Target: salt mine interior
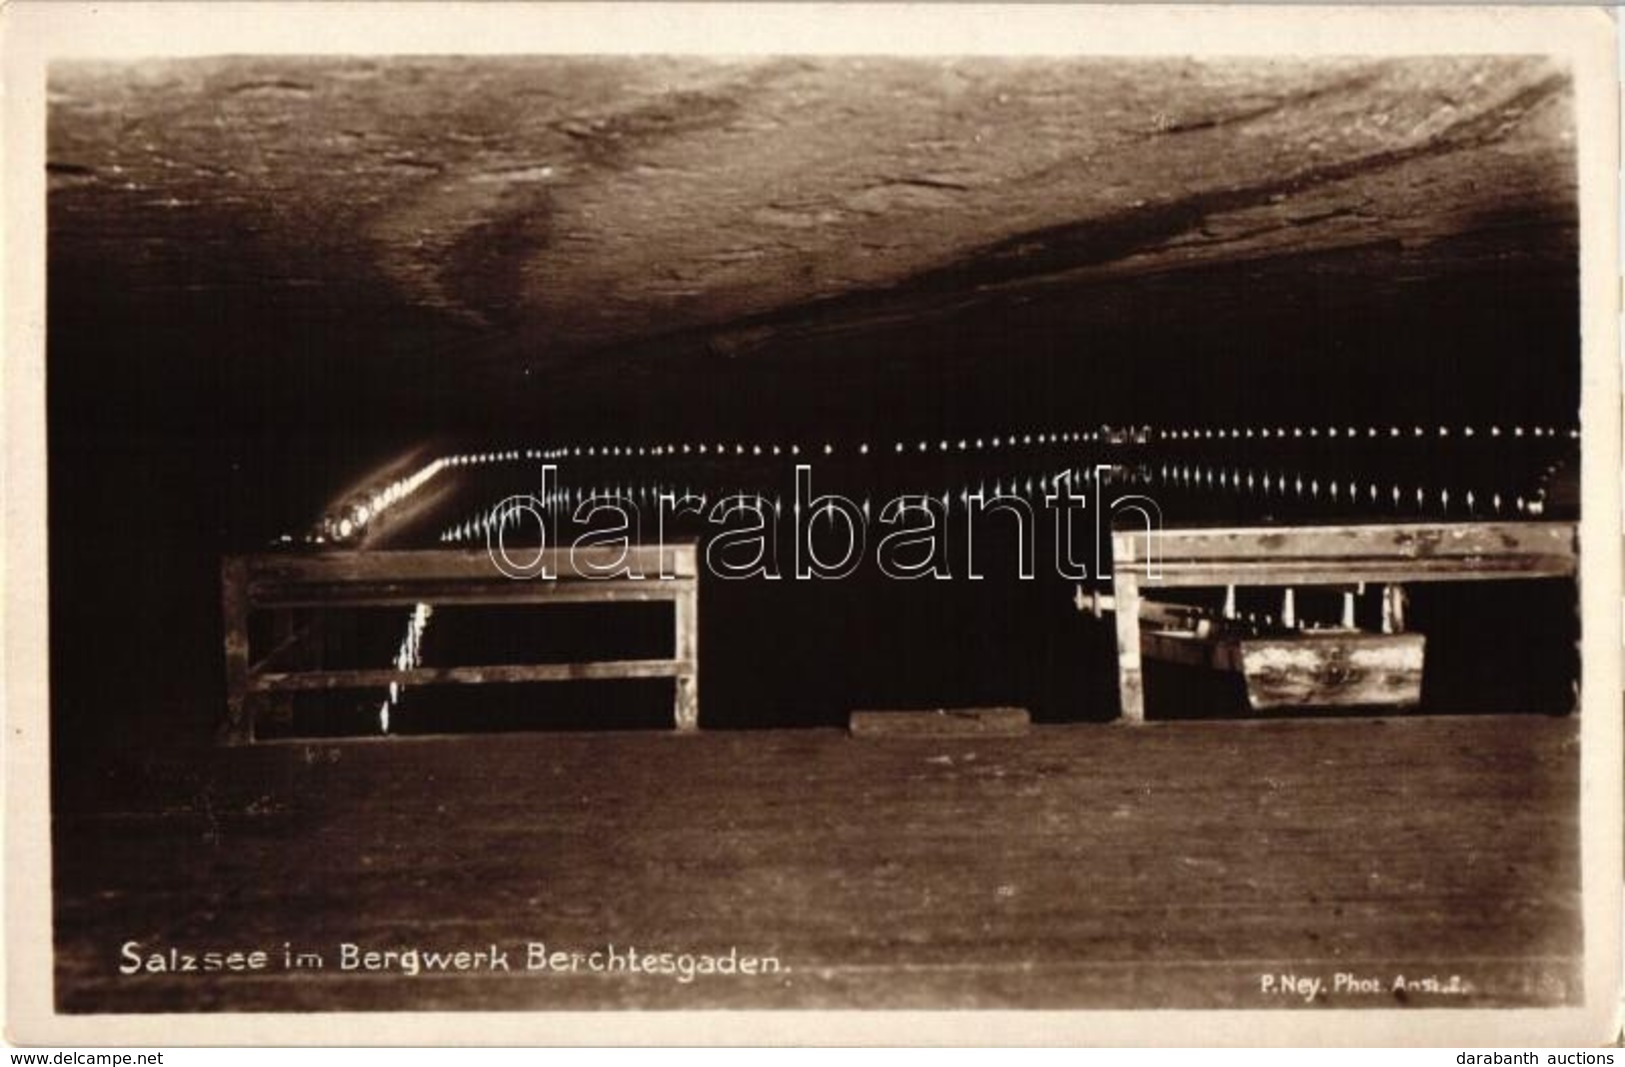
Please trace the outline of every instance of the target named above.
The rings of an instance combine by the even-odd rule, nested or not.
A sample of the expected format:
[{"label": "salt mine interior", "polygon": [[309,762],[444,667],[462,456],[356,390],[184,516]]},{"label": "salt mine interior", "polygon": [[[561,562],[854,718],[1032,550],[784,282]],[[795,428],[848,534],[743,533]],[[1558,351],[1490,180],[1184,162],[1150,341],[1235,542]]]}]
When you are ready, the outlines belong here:
[{"label": "salt mine interior", "polygon": [[[1563,65],[1534,55],[1313,59],[761,57],[249,57],[55,63],[48,105],[47,393],[53,794],[57,823],[58,1003],[73,1011],[174,1010],[175,984],[121,982],[105,945],[106,909],[127,907],[140,939],[331,937],[461,923],[498,939],[524,914],[559,937],[727,938],[798,961],[798,982],[607,986],[560,978],[556,1002],[519,983],[408,986],[351,975],[213,986],[194,1007],[907,1006],[1259,1006],[1239,959],[1404,960],[1414,944],[1475,973],[1480,1003],[1559,1004],[1579,997],[1576,815],[1580,314],[1574,88]],[[1288,642],[1359,631],[1426,635],[1403,700],[1262,708],[1246,674],[1150,659],[1168,641],[1147,636],[1143,719],[1129,696],[1106,559],[1085,578],[1056,574],[1061,539],[1046,500],[1065,486],[1093,496],[1078,514],[1095,523],[1119,494],[1152,499],[1169,531],[1240,530],[1268,561],[1273,529],[1468,530],[1520,555],[1497,580],[1409,584],[1399,627],[1392,569],[1323,586],[1184,589],[1162,605]],[[313,561],[485,556],[521,494],[564,516],[607,494],[635,504],[634,547],[669,537],[697,551],[693,626],[672,636],[671,605],[341,598],[318,667],[352,675],[243,705],[231,610],[233,559],[292,575]],[[947,573],[897,581],[875,562],[887,503],[902,495],[941,509]],[[601,658],[684,659],[686,666],[629,677],[418,686],[422,672]],[[718,576],[727,515],[708,510],[733,495],[762,501],[780,572]],[[797,578],[797,537],[842,541],[819,495],[850,500],[868,555],[840,581]],[[956,712],[991,731],[969,739],[858,737],[856,714]],[[267,664],[321,612],[302,599],[287,621],[247,618],[237,654]],[[374,866],[439,872],[400,903]],[[985,514],[970,544],[973,502],[1015,497],[1033,522]],[[1470,830],[1427,814],[1438,797],[1487,813]],[[263,880],[288,849],[332,850],[325,862]],[[1026,970],[964,969],[991,946]],[[655,529],[665,494],[698,506]],[[1090,856],[1097,894],[1068,890]],[[168,856],[167,872],[141,873],[142,849]],[[407,836],[411,811],[446,833]],[[717,840],[709,865],[681,850]]]}]

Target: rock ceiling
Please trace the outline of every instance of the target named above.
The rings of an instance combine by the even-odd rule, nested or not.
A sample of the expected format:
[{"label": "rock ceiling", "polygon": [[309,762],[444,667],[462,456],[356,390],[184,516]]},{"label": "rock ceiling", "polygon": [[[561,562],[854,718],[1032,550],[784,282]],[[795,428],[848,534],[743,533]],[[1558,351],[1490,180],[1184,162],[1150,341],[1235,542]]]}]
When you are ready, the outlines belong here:
[{"label": "rock ceiling", "polygon": [[[149,322],[236,338],[267,324],[377,383],[391,358],[431,369],[441,383],[506,397],[546,380],[549,393],[599,391],[666,366],[689,380],[743,360],[796,370],[834,345],[886,359],[875,338],[936,323],[1007,322],[1048,307],[1045,330],[1146,329],[1162,314],[1227,320],[1270,299],[1364,306],[1408,285],[1448,287],[1453,279],[1500,278],[1507,291],[1573,293],[1576,221],[1571,96],[1566,73],[1538,57],[1304,62],[1059,59],[528,59],[224,59],[56,65],[51,74],[48,153],[53,327],[142,329]],[[363,351],[354,323],[377,325],[379,352]],[[928,353],[898,354],[928,368]]]}]

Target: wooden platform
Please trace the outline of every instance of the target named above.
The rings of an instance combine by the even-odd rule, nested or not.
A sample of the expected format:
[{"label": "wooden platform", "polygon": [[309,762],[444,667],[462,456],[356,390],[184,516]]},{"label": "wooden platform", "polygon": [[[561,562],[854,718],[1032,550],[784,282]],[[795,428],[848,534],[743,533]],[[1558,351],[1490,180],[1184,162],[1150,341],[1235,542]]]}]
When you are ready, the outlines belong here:
[{"label": "wooden platform", "polygon": [[[1475,990],[1468,996],[1405,992],[1406,1004],[1547,1005],[1580,997],[1576,720],[1535,716],[1038,727],[1024,737],[876,744],[831,731],[494,737],[212,749],[78,776],[55,821],[59,1006],[70,1012],[745,1007],[1212,1007],[1393,1006],[1393,979],[1460,976]],[[526,942],[564,949],[776,956],[782,973],[753,977],[524,973]],[[338,970],[342,942],[373,950],[507,948],[514,972],[406,976]],[[277,964],[262,974],[120,976],[120,945],[136,939],[149,951],[267,949]],[[1322,979],[1320,993],[1263,991],[1264,975]],[[324,956],[323,970],[283,970],[283,944]],[[1379,980],[1381,993],[1353,995],[1332,990],[1338,973]]]}]

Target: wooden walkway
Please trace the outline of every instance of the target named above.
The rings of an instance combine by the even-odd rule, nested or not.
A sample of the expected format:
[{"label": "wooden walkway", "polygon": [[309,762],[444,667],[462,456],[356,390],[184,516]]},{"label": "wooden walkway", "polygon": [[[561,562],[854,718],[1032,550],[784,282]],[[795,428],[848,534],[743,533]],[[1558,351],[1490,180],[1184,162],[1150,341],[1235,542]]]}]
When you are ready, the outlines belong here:
[{"label": "wooden walkway", "polygon": [[[60,798],[55,833],[59,1008],[68,1012],[751,1007],[974,1008],[1242,1007],[1557,1004],[1580,998],[1576,720],[1534,716],[1041,727],[1021,738],[853,738],[828,730],[744,733],[543,735],[220,749],[127,767],[118,802],[78,794]],[[526,943],[587,955],[612,944],[621,952],[776,957],[774,976],[593,973],[525,972]],[[512,971],[418,974],[340,970],[344,942],[369,950],[507,950]],[[121,946],[135,940],[145,952],[266,949],[272,964],[259,974],[120,974]],[[1467,980],[1469,996],[1390,989],[1395,976]],[[1338,973],[1377,979],[1381,993],[1353,994],[1332,989]],[[286,970],[283,945],[323,956],[322,970]],[[1290,993],[1262,991],[1263,975],[1323,980]]]}]

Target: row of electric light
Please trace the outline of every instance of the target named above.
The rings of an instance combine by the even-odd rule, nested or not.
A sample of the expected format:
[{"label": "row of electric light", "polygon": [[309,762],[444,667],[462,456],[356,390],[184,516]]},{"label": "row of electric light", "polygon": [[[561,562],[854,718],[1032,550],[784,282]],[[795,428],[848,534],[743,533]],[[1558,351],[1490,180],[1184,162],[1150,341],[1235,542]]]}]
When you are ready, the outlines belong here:
[{"label": "row of electric light", "polygon": [[[1294,495],[1318,500],[1324,490],[1329,501],[1335,505],[1343,497],[1351,504],[1358,503],[1362,494],[1360,482],[1351,479],[1346,485],[1333,478],[1323,484],[1317,476],[1293,475],[1290,483],[1285,472],[1270,473],[1247,470],[1163,464],[1155,472],[1161,481],[1178,487],[1286,494],[1290,490]],[[1374,482],[1366,482],[1364,495],[1371,504],[1385,498],[1396,508],[1412,498],[1418,510],[1425,509],[1435,497],[1426,487],[1417,486],[1412,494],[1395,483],[1385,492]],[[1460,501],[1470,513],[1476,512],[1483,498],[1471,487],[1454,495],[1449,488],[1439,488],[1436,498],[1440,509],[1448,511],[1452,498]],[[1513,495],[1513,506],[1519,514],[1539,515],[1544,512],[1547,490],[1542,486],[1527,496]],[[1507,506],[1501,492],[1493,492],[1487,502],[1493,512],[1500,515]],[[1548,477],[1556,470],[1554,466],[1546,468],[1544,477]]]},{"label": "row of electric light", "polygon": [[[1147,428],[1107,429],[897,440],[891,444],[892,454],[946,453],[1083,443],[1147,443],[1153,440],[1264,439],[1420,437],[1466,437],[1557,438],[1566,434],[1555,427],[1517,425],[1504,429],[1498,424],[1486,428],[1438,426],[1435,432],[1416,424],[1408,430],[1395,425],[1384,427],[1299,426],[1153,429]],[[571,458],[658,458],[678,456],[737,457],[775,457],[846,453],[868,455],[881,450],[867,441],[843,445],[829,442],[803,449],[800,444],[725,442],[697,442],[633,445],[573,445],[477,454],[451,458],[453,465],[483,464],[521,459],[557,460]],[[1565,436],[1578,440],[1580,430],[1571,427]]]},{"label": "row of electric light", "polygon": [[[409,617],[405,633],[397,649],[393,662],[394,669],[402,672],[416,669],[422,663],[422,643],[433,612],[432,606],[426,603],[417,603]],[[381,703],[379,713],[380,732],[388,734],[391,723],[391,710],[399,703],[405,687],[397,681],[390,681],[387,696]]]},{"label": "row of electric light", "polygon": [[360,535],[368,525],[385,512],[416,493],[427,482],[449,466],[456,465],[451,459],[438,458],[425,465],[410,475],[398,479],[368,495],[365,500],[356,501],[340,512],[324,516],[308,539],[317,543],[328,541],[347,541]]},{"label": "row of electric light", "polygon": [[[1481,431],[1470,425],[1457,428],[1441,425],[1434,431],[1417,424],[1408,430],[1396,425],[1385,427],[1368,426],[1363,431],[1358,427],[1318,426],[1219,428],[1187,428],[1158,430],[1158,440],[1207,440],[1278,439],[1327,438],[1368,439],[1436,436],[1440,438],[1487,436],[1491,438],[1509,437],[1556,438],[1566,435],[1556,427],[1515,425],[1504,430],[1500,425],[1492,425]],[[1571,428],[1565,433],[1569,439],[1579,439],[1579,428]]]},{"label": "row of electric light", "polygon": [[[804,450],[800,444],[703,442],[649,445],[584,445],[562,446],[541,450],[540,458],[548,460],[571,458],[627,458],[687,456],[744,457],[798,457],[804,454],[829,456],[849,452],[864,456],[879,451],[879,447],[864,440],[854,445],[825,442],[820,446],[809,446]],[[893,453],[959,452],[1091,442],[1114,439],[1111,430],[1030,433],[971,437],[895,441],[892,446]]]},{"label": "row of electric light", "polygon": [[463,454],[444,457],[442,461],[449,466],[477,466],[508,462],[546,458],[543,449],[515,449],[505,451]]},{"label": "row of electric light", "polygon": [[[799,444],[683,443],[658,445],[597,445],[517,449],[454,455],[438,458],[408,477],[399,479],[342,512],[325,518],[310,537],[311,541],[347,541],[357,536],[384,511],[405,499],[443,469],[573,457],[610,458],[685,456],[802,456]],[[1397,424],[1384,428],[1324,426],[1198,428],[1113,430],[1107,429],[894,441],[893,454],[945,453],[1106,441],[1143,443],[1153,436],[1162,441],[1276,439],[1374,439],[1421,438],[1433,435],[1424,426],[1413,426],[1408,435]],[[1556,427],[1515,425],[1505,430],[1496,424],[1483,431],[1488,437],[1554,439],[1562,435]],[[1456,429],[1440,425],[1436,436],[1473,438],[1480,432],[1470,425]],[[826,441],[820,450],[824,456],[835,455],[838,447]],[[861,456],[872,452],[869,442],[860,442],[854,450]],[[1580,430],[1571,427],[1566,436],[1577,440]]]}]

